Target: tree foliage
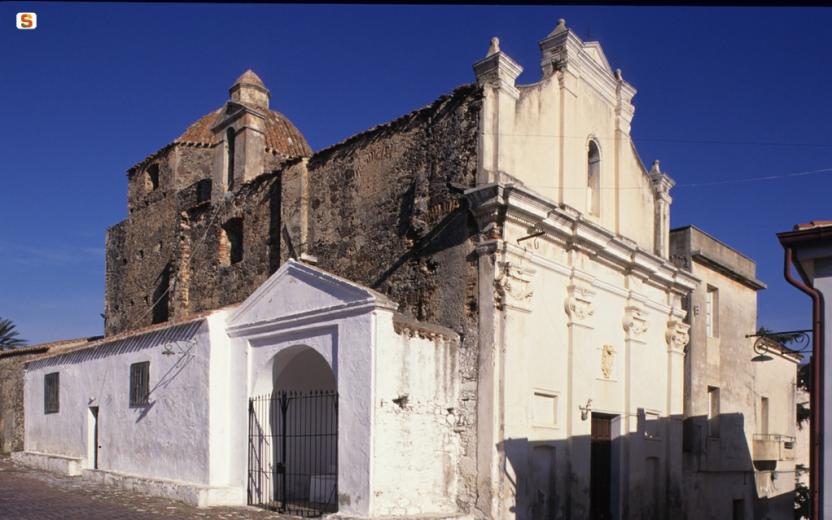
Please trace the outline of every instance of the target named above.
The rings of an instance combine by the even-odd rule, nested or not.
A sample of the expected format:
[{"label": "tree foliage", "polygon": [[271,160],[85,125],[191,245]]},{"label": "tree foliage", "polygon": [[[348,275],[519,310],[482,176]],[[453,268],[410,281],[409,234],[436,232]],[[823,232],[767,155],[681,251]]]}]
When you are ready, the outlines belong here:
[{"label": "tree foliage", "polygon": [[20,347],[25,345],[26,341],[19,337],[19,334],[12,320],[0,318],[0,350],[8,350]]}]

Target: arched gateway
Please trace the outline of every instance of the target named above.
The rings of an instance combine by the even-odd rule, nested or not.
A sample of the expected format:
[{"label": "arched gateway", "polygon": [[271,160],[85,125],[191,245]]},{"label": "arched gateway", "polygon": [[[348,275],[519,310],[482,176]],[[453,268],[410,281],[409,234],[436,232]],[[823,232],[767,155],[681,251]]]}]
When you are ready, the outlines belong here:
[{"label": "arched gateway", "polygon": [[314,349],[305,345],[295,345],[281,349],[260,371],[255,380],[255,391],[269,389],[268,393],[259,393],[249,399],[249,427],[248,504],[301,516],[315,516],[337,510],[337,494],[338,396],[335,376],[327,360]]},{"label": "arched gateway", "polygon": [[[246,387],[229,400],[231,412],[238,418],[229,437],[243,442],[230,460],[234,474],[245,481],[248,503],[301,516],[319,516],[333,511],[340,518],[385,518],[395,515],[451,515],[456,514],[457,462],[461,453],[455,411],[459,407],[458,354],[458,334],[439,326],[416,322],[396,313],[396,304],[383,295],[309,265],[289,260],[229,316],[226,329],[234,361],[228,368]],[[227,368],[218,362],[218,371]]]}]

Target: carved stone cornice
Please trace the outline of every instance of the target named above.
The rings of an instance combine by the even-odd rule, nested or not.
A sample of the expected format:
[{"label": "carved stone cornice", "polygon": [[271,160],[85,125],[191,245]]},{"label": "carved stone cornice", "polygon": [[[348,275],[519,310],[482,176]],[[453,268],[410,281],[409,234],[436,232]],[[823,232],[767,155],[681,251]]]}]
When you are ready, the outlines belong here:
[{"label": "carved stone cornice", "polygon": [[531,282],[535,271],[529,268],[516,266],[510,262],[498,262],[499,273],[495,281],[495,303],[498,309],[513,308],[528,312],[531,310],[530,304],[533,293]]},{"label": "carved stone cornice", "polygon": [[569,320],[569,325],[581,325],[587,327],[591,327],[591,319],[594,314],[594,309],[593,300],[596,294],[589,286],[573,283],[567,287],[567,296],[565,300],[565,310]]},{"label": "carved stone cornice", "polygon": [[536,222],[536,228],[545,231],[548,239],[558,243],[566,243],[568,248],[580,250],[603,259],[625,273],[631,273],[666,288],[676,294],[687,294],[700,283],[697,277],[662,257],[642,249],[632,240],[619,235],[584,217],[577,210],[550,200],[526,187],[514,184],[493,183],[465,190],[465,196],[468,201],[468,207],[477,221],[482,238],[501,238],[502,224],[507,218],[516,218],[524,222]]}]

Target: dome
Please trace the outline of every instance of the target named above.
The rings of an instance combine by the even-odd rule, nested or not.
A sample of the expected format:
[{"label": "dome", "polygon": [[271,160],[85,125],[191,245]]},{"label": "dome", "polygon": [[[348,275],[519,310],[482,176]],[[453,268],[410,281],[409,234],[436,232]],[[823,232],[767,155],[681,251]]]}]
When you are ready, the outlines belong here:
[{"label": "dome", "polygon": [[[283,156],[287,158],[302,156],[307,157],[311,155],[312,151],[304,136],[300,132],[283,114],[268,109],[265,113],[265,139],[266,151]],[[174,141],[175,143],[206,146],[212,146],[220,142],[219,136],[215,135],[212,129],[223,117],[225,105],[199,119],[194,123],[180,136]]]}]

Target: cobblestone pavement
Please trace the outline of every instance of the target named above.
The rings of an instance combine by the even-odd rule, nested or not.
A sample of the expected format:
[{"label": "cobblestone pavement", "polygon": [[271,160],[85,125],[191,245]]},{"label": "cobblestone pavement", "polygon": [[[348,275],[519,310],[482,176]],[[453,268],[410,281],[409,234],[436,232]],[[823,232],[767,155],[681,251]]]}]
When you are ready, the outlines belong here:
[{"label": "cobblestone pavement", "polygon": [[220,508],[200,509],[180,502],[141,494],[83,480],[78,477],[68,477],[26,467],[6,458],[0,458],[0,520],[123,520],[195,519],[206,520],[286,520],[293,518],[253,508]]}]

